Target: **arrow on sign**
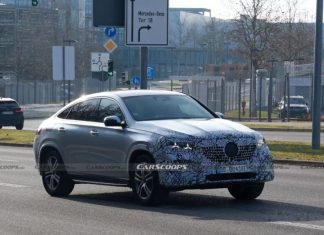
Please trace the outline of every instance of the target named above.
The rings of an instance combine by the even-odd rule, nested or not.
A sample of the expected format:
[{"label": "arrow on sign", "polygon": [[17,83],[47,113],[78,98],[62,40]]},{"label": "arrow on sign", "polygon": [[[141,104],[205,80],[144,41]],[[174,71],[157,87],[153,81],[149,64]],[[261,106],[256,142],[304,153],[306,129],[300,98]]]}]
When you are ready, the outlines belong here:
[{"label": "arrow on sign", "polygon": [[136,0],[130,0],[132,3],[132,18],[131,16],[132,20],[131,35],[131,40],[133,43],[134,39],[134,1]]},{"label": "arrow on sign", "polygon": [[141,30],[144,29],[150,30],[151,28],[151,26],[149,25],[145,26],[143,26],[139,28],[138,33],[138,42],[142,41],[140,40],[141,36],[140,38],[141,34]]}]

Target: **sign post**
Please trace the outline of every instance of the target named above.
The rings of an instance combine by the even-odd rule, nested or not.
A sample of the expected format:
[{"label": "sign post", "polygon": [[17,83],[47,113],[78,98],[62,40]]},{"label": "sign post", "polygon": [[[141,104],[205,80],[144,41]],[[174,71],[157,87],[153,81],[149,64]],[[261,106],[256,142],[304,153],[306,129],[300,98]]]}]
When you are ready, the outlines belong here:
[{"label": "sign post", "polygon": [[130,45],[147,46],[151,45],[160,46],[168,46],[168,15],[169,1],[167,0],[151,1],[153,0],[126,0],[126,45]]},{"label": "sign post", "polygon": [[168,16],[169,0],[161,0],[157,1],[147,0],[126,0],[126,46],[141,46],[140,55],[141,78],[141,89],[147,89],[147,78],[148,56],[148,46],[168,46]]}]

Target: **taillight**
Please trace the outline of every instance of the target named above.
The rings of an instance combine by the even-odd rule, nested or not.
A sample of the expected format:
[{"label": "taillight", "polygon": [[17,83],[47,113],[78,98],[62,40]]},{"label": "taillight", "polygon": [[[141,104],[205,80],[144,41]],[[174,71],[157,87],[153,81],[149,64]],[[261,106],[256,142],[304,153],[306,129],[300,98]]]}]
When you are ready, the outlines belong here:
[{"label": "taillight", "polygon": [[17,113],[23,113],[23,109],[22,108],[18,108],[14,111]]}]

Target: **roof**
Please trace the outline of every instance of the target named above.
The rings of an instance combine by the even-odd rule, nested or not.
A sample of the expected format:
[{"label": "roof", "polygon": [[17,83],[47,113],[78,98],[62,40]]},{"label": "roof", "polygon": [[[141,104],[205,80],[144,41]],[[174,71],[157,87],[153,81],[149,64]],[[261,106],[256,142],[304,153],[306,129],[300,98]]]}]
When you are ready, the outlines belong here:
[{"label": "roof", "polygon": [[17,102],[13,99],[9,98],[0,97],[0,102],[3,101],[12,101]]},{"label": "roof", "polygon": [[154,95],[183,95],[182,93],[170,91],[160,90],[124,90],[120,91],[116,91],[106,92],[96,93],[89,96],[96,96],[100,95],[105,96],[105,95],[109,96],[114,95],[112,96],[117,96],[122,98],[125,97],[139,96]]}]

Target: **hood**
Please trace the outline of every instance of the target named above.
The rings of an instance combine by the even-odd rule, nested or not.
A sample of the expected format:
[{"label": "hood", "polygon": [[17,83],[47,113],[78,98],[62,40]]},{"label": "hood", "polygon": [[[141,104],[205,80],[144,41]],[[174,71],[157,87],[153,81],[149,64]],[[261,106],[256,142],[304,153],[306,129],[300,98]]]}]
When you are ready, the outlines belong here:
[{"label": "hood", "polygon": [[233,122],[228,120],[220,119],[180,119],[178,120],[169,120],[149,121],[145,121],[137,122],[132,128],[141,130],[162,135],[164,136],[177,135],[202,137],[212,135],[214,136],[227,134],[253,135],[254,136],[258,133],[251,129],[238,123]]}]

